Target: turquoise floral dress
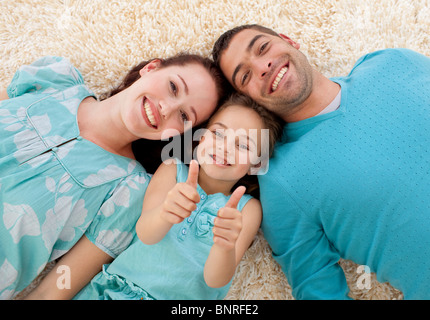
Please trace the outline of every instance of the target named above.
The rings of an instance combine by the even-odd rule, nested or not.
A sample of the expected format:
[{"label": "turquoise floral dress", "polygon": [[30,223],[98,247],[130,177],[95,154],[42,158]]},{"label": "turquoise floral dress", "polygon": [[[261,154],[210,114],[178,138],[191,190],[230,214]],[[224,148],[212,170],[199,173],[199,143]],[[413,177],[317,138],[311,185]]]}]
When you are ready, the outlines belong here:
[{"label": "turquoise floral dress", "polygon": [[[189,217],[182,222],[174,225],[160,242],[152,245],[146,245],[136,236],[130,246],[109,265],[104,265],[103,270],[84,288],[75,296],[75,300],[172,300],[219,300],[225,297],[230,287],[230,283],[220,288],[212,288],[206,285],[203,273],[205,264],[213,243],[213,225],[219,209],[225,206],[230,197],[220,193],[208,194],[197,184],[197,190],[200,196],[200,201],[197,205],[197,209],[193,211]],[[188,167],[178,160],[177,165],[177,182],[185,182],[188,176]],[[252,197],[246,193],[240,200],[237,207],[240,212]]]},{"label": "turquoise floral dress", "polygon": [[114,258],[122,252],[132,241],[136,222],[140,215],[145,191],[150,178],[143,167],[134,160],[110,153],[80,136],[77,120],[78,106],[83,99],[94,95],[85,85],[81,74],[64,58],[48,56],[21,68],[17,72],[7,90],[9,99],[0,102],[0,299],[9,299],[25,288],[44,268],[47,263],[62,256],[84,235],[102,250]]}]

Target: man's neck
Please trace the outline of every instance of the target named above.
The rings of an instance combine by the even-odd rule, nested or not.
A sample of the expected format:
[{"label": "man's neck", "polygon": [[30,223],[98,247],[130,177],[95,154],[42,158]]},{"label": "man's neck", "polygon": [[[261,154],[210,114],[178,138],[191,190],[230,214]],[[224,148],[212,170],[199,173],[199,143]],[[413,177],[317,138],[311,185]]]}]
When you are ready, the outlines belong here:
[{"label": "man's neck", "polygon": [[296,107],[294,111],[289,114],[284,116],[283,119],[287,122],[297,122],[309,118],[313,117],[317,115],[327,107],[336,97],[339,92],[340,88],[339,84],[336,83],[327,78],[320,73],[316,71],[314,74],[313,89],[311,93],[307,99],[300,105]]}]

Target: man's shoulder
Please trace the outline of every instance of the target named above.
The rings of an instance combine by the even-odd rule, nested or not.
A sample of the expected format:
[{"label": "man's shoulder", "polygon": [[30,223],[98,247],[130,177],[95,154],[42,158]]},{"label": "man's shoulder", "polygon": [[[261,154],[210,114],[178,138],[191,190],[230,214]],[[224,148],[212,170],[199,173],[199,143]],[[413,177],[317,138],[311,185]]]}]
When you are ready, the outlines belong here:
[{"label": "man's shoulder", "polygon": [[417,59],[426,58],[425,56],[417,52],[410,49],[404,48],[388,48],[386,49],[378,50],[364,55],[358,59],[353,68],[351,72],[353,71],[358,67],[363,64],[373,64],[371,65],[383,64],[398,63],[399,60],[407,60],[414,61]]},{"label": "man's shoulder", "polygon": [[269,189],[279,188],[284,182],[288,175],[289,170],[289,166],[288,162],[292,160],[290,159],[287,160],[286,156],[288,152],[288,147],[287,143],[277,144],[273,155],[269,161],[267,169],[269,169],[263,174],[258,176],[259,181],[260,185],[264,184],[266,188],[268,185],[272,187]]}]

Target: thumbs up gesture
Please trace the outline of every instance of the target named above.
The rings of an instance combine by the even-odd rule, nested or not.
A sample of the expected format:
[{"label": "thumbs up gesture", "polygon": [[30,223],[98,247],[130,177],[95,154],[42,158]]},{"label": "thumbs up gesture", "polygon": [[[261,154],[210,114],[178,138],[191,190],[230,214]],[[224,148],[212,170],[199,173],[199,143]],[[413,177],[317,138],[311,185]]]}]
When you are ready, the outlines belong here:
[{"label": "thumbs up gesture", "polygon": [[200,197],[197,188],[199,169],[198,161],[192,160],[190,164],[188,176],[186,182],[182,183],[178,183],[168,192],[161,211],[161,217],[170,223],[175,224],[182,222],[186,218],[190,216],[192,212],[197,208],[196,204],[200,201]]},{"label": "thumbs up gesture", "polygon": [[241,198],[244,194],[246,190],[245,186],[240,186],[233,192],[224,208],[219,209],[218,214],[214,221],[214,226],[213,230],[214,236],[214,243],[219,245],[229,250],[234,248],[237,240],[242,229],[242,216],[241,212],[236,208]]}]

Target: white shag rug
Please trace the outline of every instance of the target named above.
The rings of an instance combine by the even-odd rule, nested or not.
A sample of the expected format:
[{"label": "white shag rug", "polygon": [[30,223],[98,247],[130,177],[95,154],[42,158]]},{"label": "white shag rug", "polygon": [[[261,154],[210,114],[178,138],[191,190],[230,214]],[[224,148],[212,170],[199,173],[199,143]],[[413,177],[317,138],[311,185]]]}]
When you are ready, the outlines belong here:
[{"label": "white shag rug", "polygon": [[[301,44],[301,49],[315,67],[328,77],[346,75],[360,56],[376,50],[391,47],[406,47],[430,56],[430,0],[314,0],[220,0],[168,0],[62,0],[0,0],[0,87],[6,87],[18,67],[45,55],[57,55],[67,57],[81,71],[88,86],[97,94],[107,91],[122,78],[129,68],[142,60],[169,56],[181,51],[187,51],[208,56],[216,39],[229,28],[246,23],[256,23],[271,27],[278,31],[286,34]],[[289,285],[279,267],[272,258],[266,241],[260,233],[240,264],[227,299],[293,299]],[[354,262],[341,260],[353,298],[360,299],[402,299],[402,294],[388,284],[378,283],[372,273],[370,289],[360,289],[362,272]]]}]

